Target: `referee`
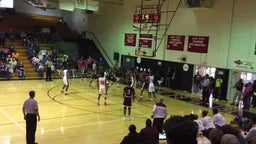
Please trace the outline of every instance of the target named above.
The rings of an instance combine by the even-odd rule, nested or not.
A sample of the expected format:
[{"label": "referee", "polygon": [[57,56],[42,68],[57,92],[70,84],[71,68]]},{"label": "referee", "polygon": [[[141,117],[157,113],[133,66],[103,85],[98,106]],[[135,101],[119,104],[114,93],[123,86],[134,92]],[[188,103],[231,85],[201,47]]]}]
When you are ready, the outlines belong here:
[{"label": "referee", "polygon": [[26,140],[27,144],[38,144],[36,143],[35,142],[35,136],[37,124],[37,118],[38,116],[38,121],[40,121],[40,116],[38,110],[38,105],[36,100],[34,100],[35,95],[35,91],[34,90],[30,90],[32,91],[29,91],[29,99],[25,100],[22,110],[24,115],[24,118],[26,122]]}]

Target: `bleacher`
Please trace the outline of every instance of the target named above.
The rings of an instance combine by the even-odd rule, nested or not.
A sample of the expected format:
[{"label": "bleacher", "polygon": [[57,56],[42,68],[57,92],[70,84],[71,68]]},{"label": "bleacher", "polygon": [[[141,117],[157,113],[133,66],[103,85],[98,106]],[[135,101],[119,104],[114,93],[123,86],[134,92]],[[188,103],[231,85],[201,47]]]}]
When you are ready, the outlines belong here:
[{"label": "bleacher", "polygon": [[[19,60],[23,62],[25,67],[26,77],[26,79],[36,79],[40,78],[38,75],[37,71],[35,71],[35,67],[33,66],[28,58],[27,53],[27,49],[24,45],[22,39],[19,37],[21,32],[24,31],[34,36],[38,34],[38,28],[41,28],[46,27],[54,30],[59,39],[56,40],[68,39],[72,39],[75,37],[74,32],[73,32],[69,29],[67,25],[63,25],[59,20],[59,17],[32,14],[20,13],[14,12],[16,13],[12,13],[4,11],[0,11],[0,16],[1,14],[2,18],[0,22],[0,31],[1,31],[5,32],[8,36],[8,34],[12,29],[12,31],[16,36],[15,40],[12,43],[15,47],[20,56]],[[48,38],[40,41],[39,43],[40,49],[49,50],[52,48],[53,44],[54,41],[48,40],[52,38],[51,35],[44,34],[43,36],[47,36]],[[12,78],[13,79],[19,79],[19,78],[16,72]],[[8,39],[7,39],[6,46],[7,48],[10,44],[10,40]]]}]

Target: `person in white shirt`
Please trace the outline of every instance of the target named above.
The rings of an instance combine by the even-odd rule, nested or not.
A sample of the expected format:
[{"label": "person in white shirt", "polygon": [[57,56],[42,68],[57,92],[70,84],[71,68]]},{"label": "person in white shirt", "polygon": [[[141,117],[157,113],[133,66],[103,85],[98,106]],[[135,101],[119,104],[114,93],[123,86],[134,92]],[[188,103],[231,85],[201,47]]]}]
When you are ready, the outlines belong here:
[{"label": "person in white shirt", "polygon": [[220,127],[226,124],[226,120],[222,114],[220,114],[217,108],[213,108],[212,110],[213,112],[213,116],[214,114],[213,118],[213,122],[216,127]]},{"label": "person in white shirt", "polygon": [[67,91],[68,92],[69,85],[68,76],[69,78],[68,73],[68,69],[66,68],[64,68],[63,73],[63,82],[64,84],[61,91],[63,93],[66,95],[68,95]]},{"label": "person in white shirt", "polygon": [[193,121],[194,119],[194,123],[195,121],[198,125],[198,132],[203,132],[201,131],[205,130],[205,128],[201,120],[199,118],[198,120],[198,115],[194,114],[190,114],[189,116],[190,116]]},{"label": "person in white shirt", "polygon": [[100,104],[100,99],[102,94],[104,94],[105,98],[104,96],[105,101],[104,104],[107,105],[106,101],[107,99],[107,81],[105,76],[103,75],[105,74],[101,74],[101,77],[99,77],[97,82],[98,84],[97,83],[98,87],[98,107]]},{"label": "person in white shirt", "polygon": [[215,128],[215,126],[211,117],[207,116],[208,113],[209,112],[204,110],[202,113],[202,117],[203,117],[201,120],[205,128],[205,130],[212,129],[210,128]]},{"label": "person in white shirt", "polygon": [[152,73],[153,72],[150,72],[149,81],[149,85],[148,92],[150,101],[152,101],[151,95],[153,95],[154,99],[155,102],[156,98],[155,91],[154,81],[154,77]]},{"label": "person in white shirt", "polygon": [[154,105],[152,112],[151,118],[152,116],[153,120],[153,126],[155,126],[160,134],[161,133],[163,132],[163,125],[164,121],[168,114],[167,107],[163,102],[163,98],[160,98],[160,101]]}]

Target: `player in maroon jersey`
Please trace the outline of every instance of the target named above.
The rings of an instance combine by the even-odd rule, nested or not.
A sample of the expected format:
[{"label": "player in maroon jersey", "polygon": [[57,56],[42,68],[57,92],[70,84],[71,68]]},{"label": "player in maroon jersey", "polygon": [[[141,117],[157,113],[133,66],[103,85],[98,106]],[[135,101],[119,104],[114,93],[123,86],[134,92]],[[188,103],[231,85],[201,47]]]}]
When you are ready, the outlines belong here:
[{"label": "player in maroon jersey", "polygon": [[[131,82],[128,82],[128,84],[125,88],[124,86],[123,92],[124,102],[123,100],[124,112],[123,110],[124,118],[123,116],[124,120],[130,120],[131,118],[130,119],[131,111],[132,103],[134,99],[135,95],[135,91],[133,87],[131,87]],[[126,117],[126,113],[128,107],[128,117]]]}]

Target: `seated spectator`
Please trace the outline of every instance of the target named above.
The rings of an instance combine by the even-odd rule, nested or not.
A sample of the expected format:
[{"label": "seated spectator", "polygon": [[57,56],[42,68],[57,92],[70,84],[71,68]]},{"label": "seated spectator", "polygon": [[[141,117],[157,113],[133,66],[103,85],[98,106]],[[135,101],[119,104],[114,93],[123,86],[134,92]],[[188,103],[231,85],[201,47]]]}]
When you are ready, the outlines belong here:
[{"label": "seated spectator", "polygon": [[41,63],[40,63],[37,69],[37,70],[39,77],[43,77],[44,67],[45,66]]},{"label": "seated spectator", "polygon": [[4,46],[2,50],[4,55],[7,56],[9,55],[9,50],[10,52],[9,48],[5,47]]},{"label": "seated spectator", "polygon": [[211,141],[212,144],[220,144],[221,142],[221,138],[223,135],[223,134],[222,130],[218,129],[219,128],[215,128],[213,129],[209,132],[209,136],[208,136],[210,141]]},{"label": "seated spectator", "polygon": [[205,128],[205,130],[203,132],[206,137],[208,137],[208,135],[212,128],[213,130],[215,127],[215,126],[211,117],[207,116],[208,112],[209,111],[203,111],[202,114],[202,119],[201,120]]},{"label": "seated spectator", "polygon": [[13,72],[16,71],[16,67],[18,63],[15,59],[16,58],[12,58],[10,62],[10,64],[11,64],[13,68]]},{"label": "seated spectator", "polygon": [[236,127],[236,129],[233,124],[233,126],[229,124],[225,124],[227,125],[223,125],[223,126],[219,128],[222,130],[223,134],[231,134],[237,137],[237,138],[240,142],[240,144],[248,144],[245,139],[242,135],[239,128]]},{"label": "seated spectator", "polygon": [[167,144],[197,144],[197,140],[198,126],[189,116],[172,116],[166,120],[164,124],[164,129],[166,133],[167,140]]},{"label": "seated spectator", "polygon": [[235,136],[231,134],[224,134],[221,139],[221,144],[240,144],[240,143],[236,136]]},{"label": "seated spectator", "polygon": [[191,119],[195,121],[198,125],[199,129],[198,128],[198,132],[203,132],[201,131],[205,130],[205,128],[201,120],[199,118],[198,120],[198,115],[194,114],[190,114]]},{"label": "seated spectator", "polygon": [[5,47],[6,37],[5,32],[1,31],[0,32],[0,43],[2,47]]},{"label": "seated spectator", "polygon": [[16,35],[11,28],[8,34],[8,37],[12,43],[16,38]]},{"label": "seated spectator", "polygon": [[133,124],[132,123],[129,127],[129,134],[123,138],[123,139],[120,144],[142,144],[142,139],[140,135],[136,132],[136,126]]},{"label": "seated spectator", "polygon": [[213,122],[216,127],[220,127],[226,124],[226,120],[222,114],[220,114],[217,108],[213,108],[212,110],[213,112],[213,116],[214,114],[213,118]]},{"label": "seated spectator", "polygon": [[20,78],[25,79],[25,71],[24,66],[22,62],[19,62],[16,69]]},{"label": "seated spectator", "polygon": [[196,144],[213,144],[211,142],[207,137],[203,136],[204,135],[200,132],[201,133],[198,133],[197,137],[197,141],[198,143]]},{"label": "seated spectator", "polygon": [[152,126],[152,121],[149,119],[147,119],[146,122],[146,127],[142,129],[141,128],[140,134],[142,138],[143,144],[158,144],[158,137],[159,137],[157,128]]},{"label": "seated spectator", "polygon": [[15,58],[18,62],[19,57],[19,53],[15,50],[12,54],[12,58]]},{"label": "seated spectator", "polygon": [[249,143],[251,143],[254,137],[256,137],[256,116],[254,115],[251,119],[253,123],[253,124],[248,133],[245,137],[245,140]]},{"label": "seated spectator", "polygon": [[27,38],[26,37],[26,32],[24,31],[23,30],[20,34],[20,38],[23,39]]},{"label": "seated spectator", "polygon": [[6,71],[7,69],[6,64],[2,61],[0,61],[0,77],[4,77],[5,79],[6,75]]}]

